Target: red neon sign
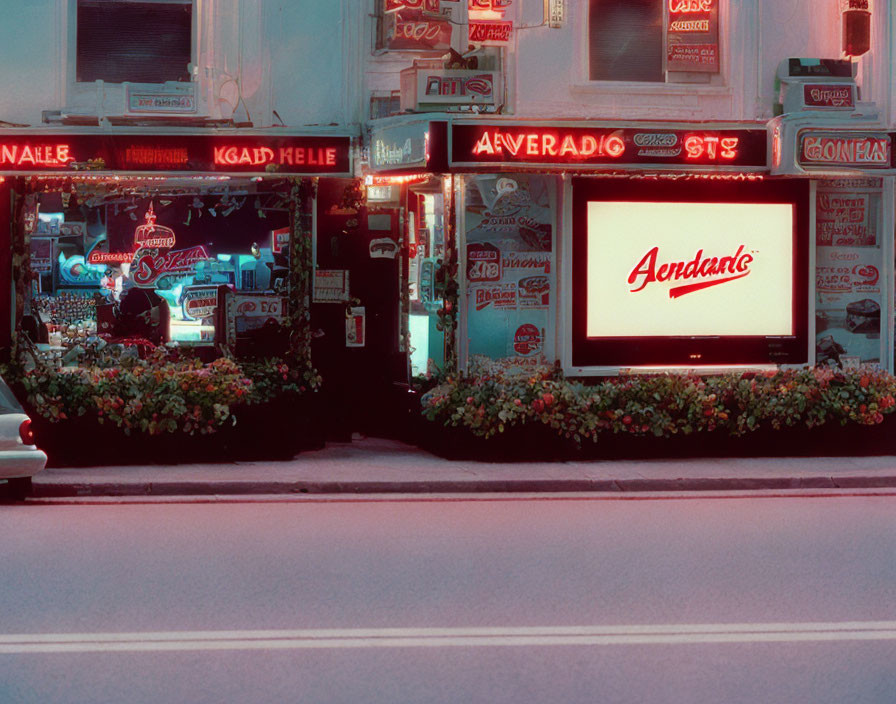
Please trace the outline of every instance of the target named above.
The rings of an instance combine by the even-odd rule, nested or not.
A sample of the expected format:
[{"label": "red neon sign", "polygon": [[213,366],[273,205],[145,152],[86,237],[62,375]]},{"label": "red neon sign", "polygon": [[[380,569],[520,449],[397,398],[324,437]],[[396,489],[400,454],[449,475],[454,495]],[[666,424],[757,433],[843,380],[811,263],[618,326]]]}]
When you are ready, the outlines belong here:
[{"label": "red neon sign", "polygon": [[481,43],[484,42],[509,42],[511,37],[513,27],[513,23],[508,21],[492,20],[471,20],[469,26],[469,38],[471,42]]},{"label": "red neon sign", "polygon": [[332,147],[282,147],[277,150],[267,147],[242,147],[226,145],[214,148],[214,161],[215,165],[234,166],[242,165],[263,166],[270,164],[284,165],[335,166],[337,157],[337,149]]},{"label": "red neon sign", "polygon": [[49,166],[64,165],[75,159],[70,153],[70,146],[66,144],[14,144],[2,143],[0,147],[0,165],[21,166]]},{"label": "red neon sign", "polygon": [[113,264],[132,263],[134,256],[134,252],[102,252],[94,251],[89,254],[87,261],[91,264]]},{"label": "red neon sign", "polygon": [[687,158],[697,160],[707,158],[712,160],[718,158],[730,160],[737,158],[737,148],[739,140],[737,137],[720,137],[712,135],[690,135],[684,139],[684,147],[687,154]]},{"label": "red neon sign", "polygon": [[[704,258],[702,249],[698,250],[693,260],[664,263],[657,268],[658,246],[651,248],[634,268],[628,276],[628,285],[634,285],[640,281],[638,288],[630,289],[634,293],[643,290],[649,283],[673,280],[702,278],[705,280],[694,283],[673,287],[669,290],[669,298],[677,298],[696,291],[742,278],[750,273],[749,265],[753,260],[753,255],[743,252],[745,245],[741,244],[733,256],[713,257]],[[720,274],[729,274],[721,278],[707,278]]]},{"label": "red neon sign", "polygon": [[669,13],[699,13],[712,11],[715,0],[669,0]]},{"label": "red neon sign", "polygon": [[387,13],[397,12],[403,10],[422,10],[428,12],[435,13],[439,13],[439,0],[385,0],[385,6],[384,11]]},{"label": "red neon sign", "polygon": [[521,156],[564,157],[605,157],[618,158],[625,152],[625,143],[621,136],[613,134],[596,136],[589,134],[575,136],[569,134],[562,136],[546,132],[517,133],[513,134],[496,129],[484,133],[473,149],[473,155],[491,155],[507,153],[513,157]]},{"label": "red neon sign", "polygon": [[156,254],[157,250],[144,249],[134,262],[135,270],[132,277],[135,284],[142,287],[150,286],[163,276],[168,274],[189,272],[197,262],[209,259],[210,255],[205,246],[200,245],[184,250],[170,251],[164,254]]},{"label": "red neon sign", "polygon": [[175,242],[175,234],[173,230],[167,227],[155,224],[157,217],[155,216],[152,201],[149,208],[145,214],[145,224],[138,226],[135,232],[135,249],[144,248],[170,248],[174,246]]},{"label": "red neon sign", "polygon": [[472,12],[496,12],[503,15],[508,7],[512,4],[513,0],[468,0],[468,10]]}]

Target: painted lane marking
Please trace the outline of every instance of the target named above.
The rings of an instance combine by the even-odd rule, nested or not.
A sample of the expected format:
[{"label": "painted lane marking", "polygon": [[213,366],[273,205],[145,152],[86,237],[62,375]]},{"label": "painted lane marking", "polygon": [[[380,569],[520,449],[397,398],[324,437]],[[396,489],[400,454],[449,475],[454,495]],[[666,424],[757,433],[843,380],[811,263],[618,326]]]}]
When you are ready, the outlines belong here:
[{"label": "painted lane marking", "polygon": [[190,631],[54,634],[0,634],[0,654],[246,650],[454,647],[473,647],[595,645],[609,646],[654,644],[675,645],[718,643],[877,641],[896,640],[896,621],[874,621],[870,622],[839,622],[586,626],[532,627],[424,628],[261,630],[221,631]]}]

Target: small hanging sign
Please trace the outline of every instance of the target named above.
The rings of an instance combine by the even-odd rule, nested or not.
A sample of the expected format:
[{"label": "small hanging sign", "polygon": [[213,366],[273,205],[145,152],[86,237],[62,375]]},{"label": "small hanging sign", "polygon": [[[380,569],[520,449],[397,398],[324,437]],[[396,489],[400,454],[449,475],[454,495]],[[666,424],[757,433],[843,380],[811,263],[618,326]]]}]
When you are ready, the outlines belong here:
[{"label": "small hanging sign", "polygon": [[346,347],[364,347],[366,335],[366,314],[365,307],[352,307],[346,321]]},{"label": "small hanging sign", "polygon": [[393,239],[386,237],[384,238],[378,238],[371,240],[369,247],[370,258],[386,258],[393,259],[396,257],[398,246]]}]

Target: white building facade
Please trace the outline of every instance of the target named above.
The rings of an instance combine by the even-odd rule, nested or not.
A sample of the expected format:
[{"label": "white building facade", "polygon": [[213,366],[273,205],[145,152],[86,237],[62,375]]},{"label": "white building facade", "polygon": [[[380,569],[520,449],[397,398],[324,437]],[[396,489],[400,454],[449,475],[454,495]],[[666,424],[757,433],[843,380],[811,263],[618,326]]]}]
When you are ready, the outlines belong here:
[{"label": "white building facade", "polygon": [[[413,215],[398,236],[410,245],[410,344],[415,372],[439,364],[445,318],[458,325],[446,348],[464,368],[488,358],[534,365],[559,360],[567,373],[588,376],[677,367],[704,371],[837,361],[847,365],[867,363],[893,370],[893,30],[893,5],[887,1],[749,0],[470,0],[466,2],[384,0],[364,3],[362,19],[371,48],[365,74],[369,183],[398,186],[411,195],[402,204]],[[439,264],[456,269],[456,309],[446,311],[430,298],[445,294]]]}]

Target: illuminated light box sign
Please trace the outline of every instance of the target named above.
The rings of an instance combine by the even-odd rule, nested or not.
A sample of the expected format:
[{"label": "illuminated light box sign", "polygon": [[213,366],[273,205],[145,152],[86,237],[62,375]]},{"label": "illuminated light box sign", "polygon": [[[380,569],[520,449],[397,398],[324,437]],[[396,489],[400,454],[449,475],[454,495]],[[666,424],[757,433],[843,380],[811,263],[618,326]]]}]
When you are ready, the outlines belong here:
[{"label": "illuminated light box sign", "polygon": [[578,127],[453,124],[451,134],[451,163],[455,166],[482,166],[498,164],[523,164],[560,165],[572,168],[650,164],[725,166],[759,169],[766,168],[766,132],[761,130],[672,130],[652,127],[619,129]]},{"label": "illuminated light box sign", "polygon": [[793,207],[789,204],[592,201],[587,204],[587,337],[621,337],[792,334]]},{"label": "illuminated light box sign", "polygon": [[667,55],[665,69],[671,71],[718,73],[720,68],[719,57],[719,15],[718,0],[668,0],[668,24],[666,34]]},{"label": "illuminated light box sign", "polygon": [[87,258],[88,264],[120,264],[124,263],[129,264],[134,260],[135,252],[109,252],[91,251]]},{"label": "illuminated light box sign", "polygon": [[513,27],[513,23],[509,21],[493,20],[470,20],[469,27],[469,41],[472,43],[486,45],[503,45],[508,43],[511,39]]},{"label": "illuminated light box sign", "polygon": [[573,364],[577,366],[654,366],[804,363],[808,354],[808,196],[806,184],[779,183],[643,184],[612,184],[576,179],[573,184]]},{"label": "illuminated light box sign", "polygon": [[856,86],[852,84],[805,84],[803,88],[804,106],[810,109],[853,109],[855,105],[855,94]]},{"label": "illuminated light box sign", "polygon": [[0,171],[14,172],[69,171],[92,169],[107,171],[153,172],[166,171],[188,172],[317,175],[351,175],[351,138],[347,136],[248,136],[177,135],[73,134],[61,135],[3,134],[0,138]]},{"label": "illuminated light box sign", "polygon": [[439,0],[384,0],[384,48],[395,50],[420,51],[446,50],[450,47],[451,37],[451,22],[439,18],[441,11]]},{"label": "illuminated light box sign", "polygon": [[892,161],[890,136],[886,134],[870,134],[852,135],[816,133],[800,133],[799,164],[806,166],[857,166],[863,168],[891,168]]}]

